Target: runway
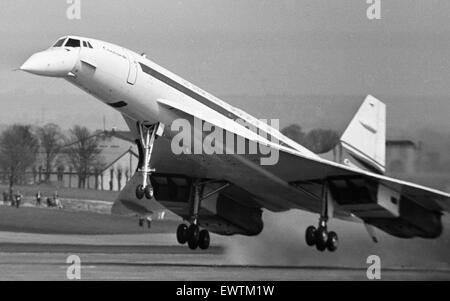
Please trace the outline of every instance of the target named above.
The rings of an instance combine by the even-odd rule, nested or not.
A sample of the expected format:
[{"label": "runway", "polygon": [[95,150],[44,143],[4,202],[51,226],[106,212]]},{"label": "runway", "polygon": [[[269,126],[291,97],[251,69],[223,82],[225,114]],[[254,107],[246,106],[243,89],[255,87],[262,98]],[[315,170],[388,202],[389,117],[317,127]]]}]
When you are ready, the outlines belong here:
[{"label": "runway", "polygon": [[[382,236],[383,244],[374,245],[368,241],[366,234],[361,235],[347,225],[334,225],[346,242],[337,253],[320,253],[305,246],[296,229],[290,231],[278,226],[280,222],[277,216],[266,216],[266,231],[257,237],[232,236],[227,237],[211,234],[212,245],[207,251],[191,250],[185,245],[179,245],[174,237],[179,220],[154,221],[151,228],[139,227],[136,217],[120,217],[90,212],[77,212],[39,208],[13,208],[0,205],[0,280],[67,280],[66,271],[69,266],[66,262],[69,255],[78,255],[81,261],[81,280],[216,280],[221,281],[272,280],[367,280],[366,256],[378,253],[383,260],[381,274],[382,280],[450,280],[450,269],[447,250],[450,243],[447,235],[432,244],[428,241],[401,241]],[[289,218],[289,225],[298,219],[309,225],[307,214],[300,219],[296,216]]]},{"label": "runway", "polygon": [[[155,253],[139,256],[135,254],[109,254],[79,253],[81,261],[81,280],[166,280],[171,281],[176,280],[231,281],[266,280],[270,281],[279,280],[366,280],[366,269],[352,268],[295,267],[280,267],[246,266],[214,264],[214,255],[193,255],[169,253],[171,254]],[[60,280],[67,280],[66,271],[69,265],[65,263],[68,254],[60,253],[0,253],[0,280],[43,280],[47,281]],[[382,280],[450,280],[450,271],[386,269],[382,271]]]},{"label": "runway", "polygon": [[[295,267],[281,266],[244,265],[231,264],[226,254],[226,249],[218,245],[214,245],[207,251],[193,251],[184,246],[175,245],[170,234],[125,235],[75,236],[26,234],[2,232],[0,246],[0,281],[15,280],[41,280],[48,281],[67,280],[66,271],[69,266],[66,262],[68,256],[74,254],[81,258],[81,280],[204,280],[232,281],[262,280],[367,280],[365,268],[353,267],[299,266]],[[382,280],[450,280],[450,270],[398,268],[382,269]]]}]

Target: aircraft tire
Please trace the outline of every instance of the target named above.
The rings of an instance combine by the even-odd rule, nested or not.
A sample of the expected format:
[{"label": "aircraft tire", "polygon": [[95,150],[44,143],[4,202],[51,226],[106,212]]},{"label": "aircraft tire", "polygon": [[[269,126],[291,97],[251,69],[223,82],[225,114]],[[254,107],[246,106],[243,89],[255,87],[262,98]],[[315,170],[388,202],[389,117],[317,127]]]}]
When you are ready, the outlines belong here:
[{"label": "aircraft tire", "polygon": [[135,191],[136,196],[138,199],[142,199],[143,198],[145,193],[143,187],[143,185],[139,184],[136,188],[136,193]]},{"label": "aircraft tire", "polygon": [[194,250],[198,247],[199,241],[199,227],[196,225],[192,224],[188,229],[188,245],[190,249]]},{"label": "aircraft tire", "polygon": [[199,236],[199,248],[203,250],[205,250],[209,248],[210,244],[210,238],[209,231],[205,229],[204,229],[200,231]]},{"label": "aircraft tire", "polygon": [[332,231],[328,233],[328,237],[326,245],[327,249],[331,252],[333,252],[337,250],[338,246],[338,237],[336,233]]},{"label": "aircraft tire", "polygon": [[316,231],[317,231],[315,227],[313,226],[308,226],[305,232],[305,239],[308,246],[314,246],[316,242]]},{"label": "aircraft tire", "polygon": [[176,237],[177,235],[177,240],[180,244],[184,244],[187,242],[188,238],[188,228],[186,224],[180,224],[177,229]]},{"label": "aircraft tire", "polygon": [[151,185],[147,185],[144,189],[144,194],[147,199],[152,199],[154,194],[153,187]]},{"label": "aircraft tire", "polygon": [[316,232],[316,249],[322,252],[326,249],[328,238],[328,234],[326,228],[322,227],[319,227]]}]

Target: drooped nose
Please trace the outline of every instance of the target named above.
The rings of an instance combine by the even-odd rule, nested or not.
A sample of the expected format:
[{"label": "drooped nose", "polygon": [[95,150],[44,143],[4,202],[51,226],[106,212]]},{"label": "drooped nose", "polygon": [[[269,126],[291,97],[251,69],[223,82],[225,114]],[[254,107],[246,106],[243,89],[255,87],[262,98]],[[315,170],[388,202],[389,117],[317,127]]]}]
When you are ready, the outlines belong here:
[{"label": "drooped nose", "polygon": [[67,75],[75,66],[78,56],[76,51],[72,49],[68,49],[62,48],[55,49],[51,49],[33,54],[19,69],[33,74],[44,76],[55,77],[63,77]]}]

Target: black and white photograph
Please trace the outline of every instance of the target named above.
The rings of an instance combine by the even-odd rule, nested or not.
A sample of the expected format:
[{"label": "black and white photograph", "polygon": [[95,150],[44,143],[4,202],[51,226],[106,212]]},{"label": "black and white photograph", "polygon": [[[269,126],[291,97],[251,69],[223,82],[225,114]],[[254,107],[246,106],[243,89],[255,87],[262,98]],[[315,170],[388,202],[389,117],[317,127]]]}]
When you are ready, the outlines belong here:
[{"label": "black and white photograph", "polygon": [[0,281],[161,281],[173,283],[166,297],[275,296],[282,291],[280,281],[449,281],[450,277],[450,2],[441,0],[276,0],[0,0],[0,273]]}]

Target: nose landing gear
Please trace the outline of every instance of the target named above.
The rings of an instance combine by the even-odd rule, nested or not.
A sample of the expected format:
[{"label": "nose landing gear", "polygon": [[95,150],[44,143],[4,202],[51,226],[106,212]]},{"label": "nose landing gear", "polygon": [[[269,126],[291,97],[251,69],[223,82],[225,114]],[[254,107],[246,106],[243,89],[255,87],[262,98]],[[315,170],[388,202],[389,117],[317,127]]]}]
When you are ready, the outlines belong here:
[{"label": "nose landing gear", "polygon": [[142,199],[144,196],[148,199],[153,198],[154,192],[149,179],[150,174],[156,170],[150,167],[150,161],[154,142],[156,138],[157,133],[160,129],[159,123],[148,126],[143,124],[139,124],[138,127],[140,138],[141,145],[143,146],[143,159],[141,165],[138,169],[142,174],[143,182],[136,187],[135,195],[138,199]]},{"label": "nose landing gear", "polygon": [[338,246],[338,237],[336,233],[332,231],[328,232],[327,228],[328,214],[328,188],[326,184],[324,184],[322,192],[322,208],[319,220],[319,224],[317,228],[313,226],[309,226],[306,230],[305,235],[306,244],[309,246],[316,246],[316,249],[322,252],[326,250],[333,252],[337,250]]}]

